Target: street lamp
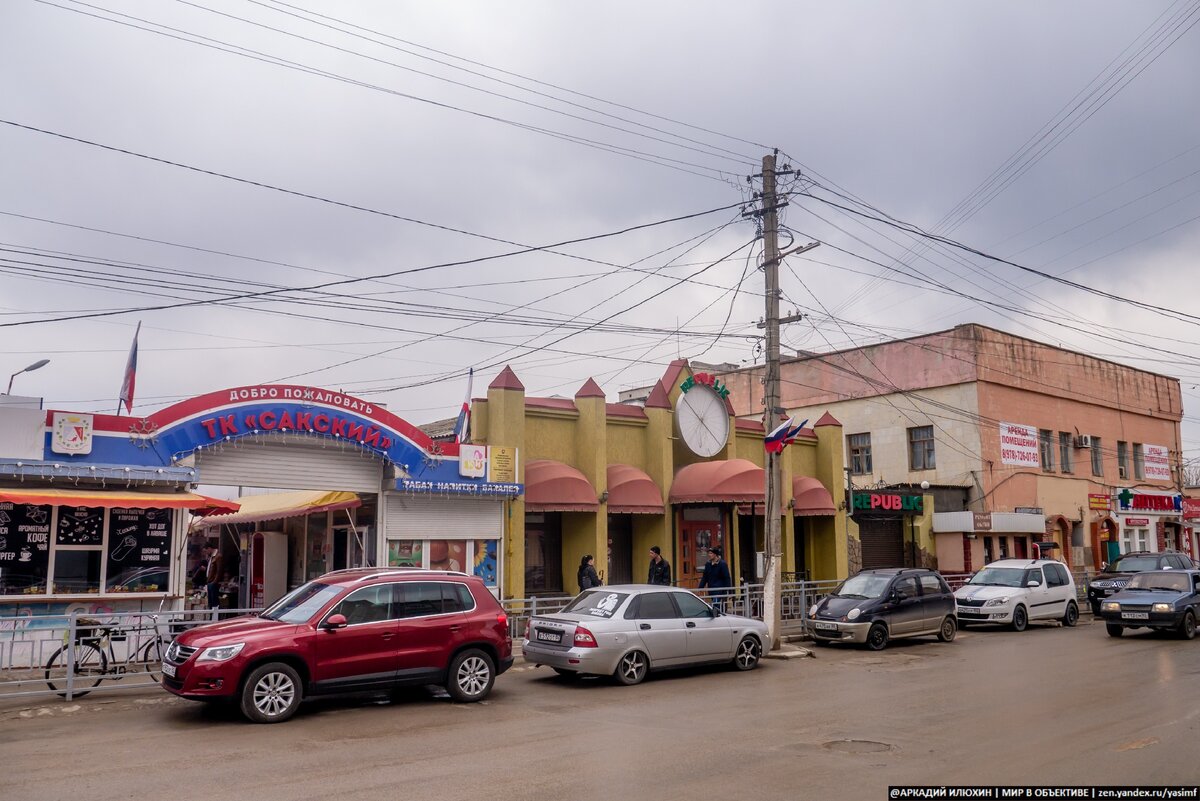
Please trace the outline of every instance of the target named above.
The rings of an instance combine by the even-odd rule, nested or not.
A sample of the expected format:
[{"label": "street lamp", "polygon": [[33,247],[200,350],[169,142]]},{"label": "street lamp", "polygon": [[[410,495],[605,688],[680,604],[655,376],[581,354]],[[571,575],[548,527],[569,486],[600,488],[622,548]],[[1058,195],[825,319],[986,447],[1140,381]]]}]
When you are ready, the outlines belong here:
[{"label": "street lamp", "polygon": [[42,359],[12,374],[9,381],[6,394],[11,394],[12,385],[13,381],[17,375],[27,372],[31,372],[39,369],[45,366],[49,363],[50,359]]}]

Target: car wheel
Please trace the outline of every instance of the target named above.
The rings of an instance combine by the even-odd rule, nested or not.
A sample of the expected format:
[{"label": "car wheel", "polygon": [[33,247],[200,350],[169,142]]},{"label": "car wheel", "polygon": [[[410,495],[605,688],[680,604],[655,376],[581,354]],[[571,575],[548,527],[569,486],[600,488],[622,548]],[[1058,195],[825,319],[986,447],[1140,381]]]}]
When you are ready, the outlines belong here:
[{"label": "car wheel", "polygon": [[948,616],[943,620],[937,636],[939,640],[943,642],[950,642],[954,640],[958,629],[958,624],[953,616]]},{"label": "car wheel", "polygon": [[302,683],[298,674],[291,666],[281,663],[270,663],[260,666],[250,673],[243,685],[240,701],[241,712],[248,720],[258,723],[277,723],[285,721],[292,717],[298,709],[302,698]]},{"label": "car wheel", "polygon": [[1117,624],[1106,624],[1106,630],[1109,636],[1118,638],[1122,636],[1124,632],[1124,627]]},{"label": "car wheel", "polygon": [[760,661],[762,649],[757,637],[746,635],[738,644],[733,661],[734,666],[739,670],[746,671],[754,669]]},{"label": "car wheel", "polygon": [[621,657],[613,676],[621,683],[628,686],[636,685],[644,680],[648,672],[649,664],[648,659],[643,652],[634,650]]},{"label": "car wheel", "polygon": [[1013,630],[1017,632],[1023,632],[1027,627],[1028,620],[1026,610],[1024,606],[1018,605],[1014,611],[1011,625]]},{"label": "car wheel", "polygon": [[1064,627],[1073,627],[1077,624],[1079,616],[1078,605],[1074,602],[1069,602],[1064,615],[1061,621]]},{"label": "car wheel", "polygon": [[1197,628],[1196,619],[1192,611],[1188,610],[1185,614],[1179,628],[1180,636],[1184,639],[1190,640],[1195,637]]},{"label": "car wheel", "polygon": [[570,680],[578,679],[580,675],[578,672],[560,668],[554,667],[553,670],[557,675],[565,679]]},{"label": "car wheel", "polygon": [[889,641],[889,635],[886,626],[882,623],[875,623],[871,627],[868,633],[866,643],[867,647],[871,650],[877,651],[882,650],[886,647]]},{"label": "car wheel", "polygon": [[487,697],[495,681],[495,669],[493,660],[489,655],[479,649],[469,649],[460,653],[452,660],[448,670],[446,689],[453,700],[462,703],[471,703],[480,701]]}]

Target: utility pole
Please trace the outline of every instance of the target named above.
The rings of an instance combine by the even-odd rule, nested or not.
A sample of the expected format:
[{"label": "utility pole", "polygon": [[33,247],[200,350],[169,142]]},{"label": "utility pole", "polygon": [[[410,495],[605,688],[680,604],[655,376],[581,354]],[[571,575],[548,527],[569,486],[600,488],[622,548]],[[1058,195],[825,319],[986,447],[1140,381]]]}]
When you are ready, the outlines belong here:
[{"label": "utility pole", "polygon": [[[766,312],[765,318],[766,338],[766,367],[764,387],[765,431],[770,432],[779,425],[779,361],[780,357],[779,306],[779,276],[778,223],[776,191],[776,156],[772,154],[762,157],[762,200]],[[767,452],[766,457],[766,488],[764,618],[768,628],[769,650],[776,650],[780,644],[781,610],[781,496],[782,473],[779,454]]]}]

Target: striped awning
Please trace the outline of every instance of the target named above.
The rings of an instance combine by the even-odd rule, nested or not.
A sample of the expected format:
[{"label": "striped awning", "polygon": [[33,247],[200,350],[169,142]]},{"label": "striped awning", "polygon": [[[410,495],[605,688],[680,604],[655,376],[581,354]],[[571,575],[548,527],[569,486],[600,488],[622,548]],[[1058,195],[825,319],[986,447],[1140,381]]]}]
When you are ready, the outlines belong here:
[{"label": "striped awning", "polygon": [[219,511],[228,512],[237,511],[240,504],[189,492],[165,493],[151,493],[127,491],[82,490],[23,488],[19,489],[0,489],[0,502],[7,502],[37,505],[58,505],[107,508],[165,508],[188,509],[198,514],[206,514]]},{"label": "striped awning", "polygon": [[201,528],[259,522],[360,507],[362,502],[356,493],[345,491],[318,491],[287,492],[261,495],[244,496],[238,499],[241,508],[230,513],[218,513],[210,515],[194,524],[194,528]]}]

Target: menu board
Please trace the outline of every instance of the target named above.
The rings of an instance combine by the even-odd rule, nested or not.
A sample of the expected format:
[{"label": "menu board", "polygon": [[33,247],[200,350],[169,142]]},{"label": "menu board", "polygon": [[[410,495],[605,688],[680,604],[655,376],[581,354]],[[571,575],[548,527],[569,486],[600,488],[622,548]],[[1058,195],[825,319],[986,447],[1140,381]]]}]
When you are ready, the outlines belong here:
[{"label": "menu board", "polygon": [[100,545],[103,541],[103,531],[104,509],[99,507],[72,507],[64,506],[59,508],[56,537],[56,544],[81,546]]},{"label": "menu board", "polygon": [[3,502],[0,506],[0,595],[42,593],[46,592],[46,578],[48,569],[51,507]]},{"label": "menu board", "polygon": [[110,511],[106,586],[108,592],[162,592],[167,590],[173,517],[173,509],[156,509],[115,508]]}]

